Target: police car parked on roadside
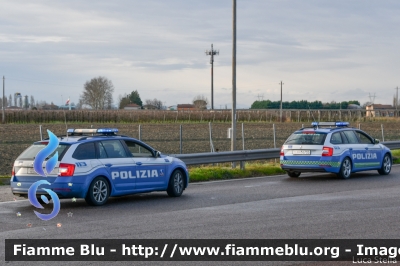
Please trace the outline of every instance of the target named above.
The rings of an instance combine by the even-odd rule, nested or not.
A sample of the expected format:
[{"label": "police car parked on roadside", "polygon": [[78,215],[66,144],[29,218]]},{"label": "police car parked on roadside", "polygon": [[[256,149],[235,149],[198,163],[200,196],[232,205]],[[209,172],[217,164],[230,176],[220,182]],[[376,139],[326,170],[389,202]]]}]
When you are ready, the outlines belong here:
[{"label": "police car parked on roadside", "polygon": [[311,128],[303,128],[295,132],[289,137],[281,148],[280,157],[281,168],[285,170],[290,177],[299,177],[302,172],[324,172],[335,173],[341,178],[346,179],[350,177],[351,173],[369,170],[378,170],[379,174],[386,175],[390,173],[392,164],[392,155],[390,149],[379,143],[379,140],[373,138],[363,131],[358,129],[348,127],[349,123],[345,122],[313,122]]},{"label": "police car parked on roadside", "polygon": [[[104,205],[110,196],[120,196],[138,193],[156,191],[166,191],[171,197],[179,197],[188,185],[189,181],[189,176],[186,165],[179,159],[162,154],[148,145],[136,139],[125,136],[116,135],[119,129],[68,129],[67,136],[59,137],[59,145],[54,153],[58,150],[58,162],[52,172],[46,177],[37,174],[33,167],[34,158],[49,142],[49,140],[38,141],[25,150],[16,160],[13,167],[11,181],[11,190],[14,195],[26,197],[30,186],[38,180],[46,180],[52,185],[48,186],[43,185],[37,191],[37,195],[46,194],[41,188],[50,188],[61,198],[84,198],[89,205]],[[44,168],[46,162],[42,162]]]}]

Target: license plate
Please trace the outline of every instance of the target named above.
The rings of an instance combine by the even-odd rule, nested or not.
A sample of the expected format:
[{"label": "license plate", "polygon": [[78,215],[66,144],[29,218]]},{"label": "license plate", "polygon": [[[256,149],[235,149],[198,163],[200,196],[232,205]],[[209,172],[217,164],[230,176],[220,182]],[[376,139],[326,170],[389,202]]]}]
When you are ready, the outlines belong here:
[{"label": "license plate", "polygon": [[37,174],[34,169],[35,168],[27,168],[27,173],[30,174],[36,174],[37,176]]},{"label": "license plate", "polygon": [[311,151],[309,150],[292,150],[293,155],[310,155],[311,153]]}]

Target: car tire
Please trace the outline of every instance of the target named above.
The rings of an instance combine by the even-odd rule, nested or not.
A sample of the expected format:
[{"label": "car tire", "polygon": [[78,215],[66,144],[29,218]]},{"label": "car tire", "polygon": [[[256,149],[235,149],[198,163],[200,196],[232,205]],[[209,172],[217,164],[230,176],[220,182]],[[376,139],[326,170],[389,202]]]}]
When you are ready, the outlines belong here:
[{"label": "car tire", "polygon": [[347,157],[342,161],[342,163],[340,167],[339,173],[337,174],[339,178],[346,179],[350,178],[352,169],[352,164],[351,160]]},{"label": "car tire", "polygon": [[107,201],[109,197],[110,193],[110,187],[106,178],[102,177],[96,177],[92,182],[89,187],[87,194],[85,198],[86,202],[90,205],[95,206],[99,206],[104,205]]},{"label": "car tire", "polygon": [[170,178],[167,190],[167,194],[171,197],[178,197],[182,195],[184,188],[184,176],[181,170],[175,170],[172,174]]},{"label": "car tire", "polygon": [[298,178],[301,174],[301,172],[292,171],[288,171],[290,172],[287,172],[288,176],[294,178]]},{"label": "car tire", "polygon": [[389,154],[385,154],[385,155],[382,162],[382,166],[378,171],[379,174],[383,175],[387,175],[389,174],[391,170],[392,162],[391,158]]}]

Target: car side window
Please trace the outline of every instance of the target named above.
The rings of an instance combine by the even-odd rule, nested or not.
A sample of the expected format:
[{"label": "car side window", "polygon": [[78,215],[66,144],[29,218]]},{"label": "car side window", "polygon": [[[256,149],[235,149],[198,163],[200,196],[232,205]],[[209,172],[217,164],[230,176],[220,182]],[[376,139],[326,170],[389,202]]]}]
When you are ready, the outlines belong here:
[{"label": "car side window", "polygon": [[94,142],[89,142],[91,143],[84,143],[79,145],[75,150],[72,156],[75,159],[80,160],[91,159],[95,159],[96,157],[95,146]]},{"label": "car side window", "polygon": [[355,133],[353,132],[355,131],[347,130],[345,131],[343,131],[343,133],[346,137],[348,141],[349,144],[359,144],[359,141]]},{"label": "car side window", "polygon": [[331,144],[343,144],[342,138],[340,132],[335,132],[337,133],[333,133],[331,137],[331,141],[330,139]]},{"label": "car side window", "polygon": [[360,143],[365,144],[374,144],[374,143],[371,138],[364,133],[360,131],[356,131],[356,133],[360,141]]},{"label": "car side window", "polygon": [[132,141],[126,140],[124,140],[125,143],[133,157],[153,157],[153,155],[152,151],[138,143]]},{"label": "car side window", "polygon": [[110,140],[106,141],[101,141],[99,144],[99,148],[100,158],[123,158],[128,157],[126,153],[124,148],[119,140]]}]

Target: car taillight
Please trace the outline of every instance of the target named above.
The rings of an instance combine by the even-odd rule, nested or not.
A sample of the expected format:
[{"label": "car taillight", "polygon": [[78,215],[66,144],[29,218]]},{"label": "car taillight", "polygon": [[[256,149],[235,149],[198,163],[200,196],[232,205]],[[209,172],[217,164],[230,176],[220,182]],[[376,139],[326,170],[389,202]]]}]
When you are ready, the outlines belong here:
[{"label": "car taillight", "polygon": [[323,147],[322,156],[332,156],[333,154],[333,148],[329,147]]},{"label": "car taillight", "polygon": [[75,165],[73,164],[60,163],[59,168],[59,176],[73,176],[75,168]]},{"label": "car taillight", "polygon": [[13,167],[12,170],[11,176],[14,176],[15,174],[15,167]]},{"label": "car taillight", "polygon": [[280,152],[280,156],[284,156],[284,152],[283,145]]}]

